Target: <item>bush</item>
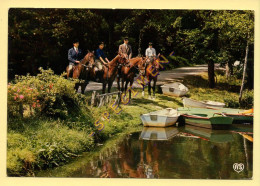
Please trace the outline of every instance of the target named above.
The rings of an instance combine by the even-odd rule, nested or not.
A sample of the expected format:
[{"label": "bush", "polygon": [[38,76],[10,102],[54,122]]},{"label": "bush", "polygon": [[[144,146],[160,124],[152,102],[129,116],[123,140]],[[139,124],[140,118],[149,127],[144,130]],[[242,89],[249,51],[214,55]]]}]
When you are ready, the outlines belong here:
[{"label": "bush", "polygon": [[253,108],[254,95],[254,91],[252,90],[245,90],[243,93],[243,95],[240,105],[243,109],[244,108],[248,109]]},{"label": "bush", "polygon": [[235,108],[239,108],[239,107],[244,109],[248,109],[253,108],[253,104],[254,92],[253,90],[245,90],[243,93],[242,100],[241,98],[241,103],[239,103],[239,101],[237,97],[228,97],[224,99],[224,101],[226,105],[226,107]]},{"label": "bush", "polygon": [[226,106],[226,107],[231,108],[239,108],[240,105],[238,99],[235,97],[226,97],[228,98],[224,98],[224,102]]},{"label": "bush", "polygon": [[42,115],[66,117],[70,109],[74,109],[78,107],[81,101],[82,96],[76,93],[74,88],[76,83],[80,80],[68,80],[63,77],[63,75],[55,75],[51,69],[47,70],[40,69],[41,73],[36,76],[29,76],[31,75],[23,76],[16,76],[14,82],[8,84],[8,115],[14,117],[19,115],[23,115],[24,111],[28,111],[29,115],[33,115],[39,113]]},{"label": "bush", "polygon": [[18,175],[22,173],[23,172],[27,172],[27,174],[30,174],[30,172],[33,168],[33,165],[36,159],[35,155],[32,151],[32,144],[28,138],[21,134],[12,132],[9,132],[7,136],[7,150],[8,148],[7,155],[7,169],[8,175]]},{"label": "bush", "polygon": [[85,95],[77,94],[74,88],[76,83],[81,82],[78,80],[65,79],[63,75],[55,75],[53,71],[40,69],[41,73],[36,76],[16,76],[15,80],[8,84],[8,130],[7,153],[7,171],[9,176],[26,175],[33,175],[34,169],[41,169],[60,165],[81,153],[93,147],[94,142],[89,134],[95,127],[93,123],[92,114],[86,106],[86,99]]}]

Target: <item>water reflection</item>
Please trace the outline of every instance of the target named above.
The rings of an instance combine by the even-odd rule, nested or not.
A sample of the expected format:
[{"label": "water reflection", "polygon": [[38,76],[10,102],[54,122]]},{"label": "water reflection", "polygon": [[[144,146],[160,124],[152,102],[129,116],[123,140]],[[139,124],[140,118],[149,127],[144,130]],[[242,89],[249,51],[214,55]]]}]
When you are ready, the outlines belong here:
[{"label": "water reflection", "polygon": [[178,134],[179,132],[178,128],[174,127],[159,128],[157,127],[144,127],[141,133],[140,138],[140,139],[147,140],[168,140]]},{"label": "water reflection", "polygon": [[203,140],[210,141],[216,143],[221,143],[230,142],[234,140],[231,132],[227,131],[219,130],[215,130],[204,128],[194,126],[190,125],[186,125],[185,127],[185,131],[189,134],[187,135],[195,136]]},{"label": "water reflection", "polygon": [[[227,131],[216,131],[209,129],[198,128],[188,125],[181,128],[170,127],[168,128],[143,128],[142,132],[133,133],[125,137],[120,143],[108,148],[97,156],[87,161],[82,160],[79,167],[75,168],[77,166],[69,165],[74,168],[60,169],[60,171],[69,172],[66,176],[71,177],[88,177],[111,178],[171,178],[222,179],[231,179],[252,178],[252,161],[253,137],[252,128],[241,128],[237,127]],[[233,170],[233,163],[243,163],[245,168],[242,172],[238,173]],[[52,174],[51,176],[56,176]]]}]

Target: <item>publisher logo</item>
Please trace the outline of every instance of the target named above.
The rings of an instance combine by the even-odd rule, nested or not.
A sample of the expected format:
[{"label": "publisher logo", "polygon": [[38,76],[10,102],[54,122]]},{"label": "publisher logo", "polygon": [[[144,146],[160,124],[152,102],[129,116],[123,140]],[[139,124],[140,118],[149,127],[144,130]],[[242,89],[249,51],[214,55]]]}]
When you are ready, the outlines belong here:
[{"label": "publisher logo", "polygon": [[242,163],[234,163],[233,166],[234,171],[236,171],[238,173],[242,172],[244,168],[244,164]]}]

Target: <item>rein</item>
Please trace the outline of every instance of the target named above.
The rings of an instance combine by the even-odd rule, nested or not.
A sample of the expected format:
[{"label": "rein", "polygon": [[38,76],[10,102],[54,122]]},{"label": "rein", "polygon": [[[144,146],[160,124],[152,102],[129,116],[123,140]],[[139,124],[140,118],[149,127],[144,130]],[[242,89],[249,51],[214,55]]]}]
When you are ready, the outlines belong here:
[{"label": "rein", "polygon": [[[79,64],[80,64],[86,68],[87,68],[91,67],[80,62]],[[86,62],[90,62],[90,58],[89,56],[87,60],[86,58]]]}]

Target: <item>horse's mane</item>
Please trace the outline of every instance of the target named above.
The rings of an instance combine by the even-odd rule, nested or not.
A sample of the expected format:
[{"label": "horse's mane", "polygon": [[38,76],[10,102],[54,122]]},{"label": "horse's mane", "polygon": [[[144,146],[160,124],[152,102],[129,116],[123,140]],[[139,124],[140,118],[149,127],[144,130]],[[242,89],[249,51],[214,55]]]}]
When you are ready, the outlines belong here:
[{"label": "horse's mane", "polygon": [[[131,58],[130,60],[130,64],[134,65],[132,66],[136,65],[136,64],[139,60],[141,58],[142,61],[142,57],[133,57],[135,58]],[[132,59],[132,63],[131,61]],[[133,62],[133,60],[134,60],[134,61]]]},{"label": "horse's mane", "polygon": [[109,65],[111,65],[115,63],[117,58],[121,57],[118,55],[114,57],[108,64]]},{"label": "horse's mane", "polygon": [[86,64],[87,60],[87,56],[91,55],[93,55],[89,57],[93,57],[92,56],[94,57],[94,53],[92,52],[88,52],[84,57],[81,63],[84,64]]}]

